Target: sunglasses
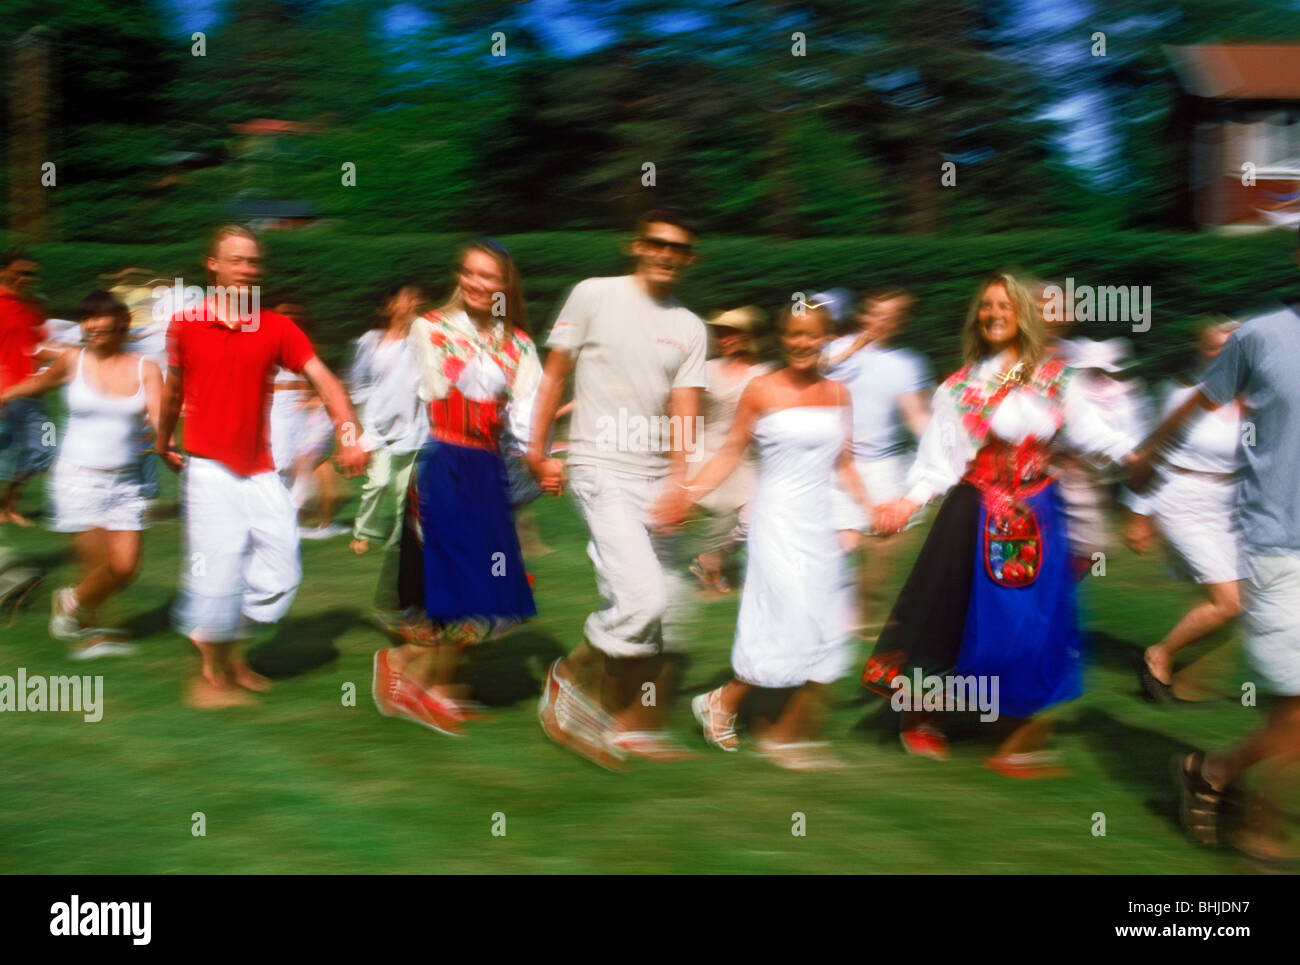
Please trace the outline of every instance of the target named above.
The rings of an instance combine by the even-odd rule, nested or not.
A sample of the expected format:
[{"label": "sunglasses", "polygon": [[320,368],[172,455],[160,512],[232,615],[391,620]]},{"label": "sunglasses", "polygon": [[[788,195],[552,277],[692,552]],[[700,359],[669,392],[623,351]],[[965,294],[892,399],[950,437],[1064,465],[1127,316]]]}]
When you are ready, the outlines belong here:
[{"label": "sunglasses", "polygon": [[645,246],[656,252],[669,251],[682,256],[688,256],[694,253],[693,244],[677,242],[650,236],[643,236],[638,239]]}]

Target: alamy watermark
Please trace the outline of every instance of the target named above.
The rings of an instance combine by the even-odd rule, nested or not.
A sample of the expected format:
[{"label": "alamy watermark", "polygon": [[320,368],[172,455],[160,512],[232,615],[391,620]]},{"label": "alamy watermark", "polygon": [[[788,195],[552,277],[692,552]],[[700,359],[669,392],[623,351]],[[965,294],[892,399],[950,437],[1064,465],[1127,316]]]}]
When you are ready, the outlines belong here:
[{"label": "alamy watermark", "polygon": [[151,940],[151,901],[107,902],[82,901],[79,895],[73,894],[68,902],[57,902],[50,906],[50,935],[62,937],[100,936],[129,936],[135,946],[148,945]]},{"label": "alamy watermark", "polygon": [[703,431],[703,416],[697,416],[685,420],[680,416],[648,416],[632,414],[620,406],[617,416],[603,415],[596,419],[596,445],[599,450],[640,453],[676,451],[679,446],[686,454],[686,462],[698,462],[702,457],[699,448],[699,440]]},{"label": "alamy watermark", "polygon": [[238,321],[243,331],[256,331],[260,323],[260,286],[213,286],[185,285],[182,278],[176,276],[172,286],[157,286],[150,291],[154,302],[152,313],[154,321],[165,322],[178,315],[189,321],[209,318],[211,313],[226,321]]},{"label": "alamy watermark", "polygon": [[1143,333],[1150,329],[1152,300],[1151,286],[1106,286],[1076,285],[1073,277],[1067,277],[1065,289],[1055,283],[1045,286],[1042,293],[1044,299],[1043,316],[1045,322],[1119,322],[1132,323],[1132,332]]},{"label": "alamy watermark", "polygon": [[896,711],[952,712],[979,711],[981,722],[993,722],[999,718],[999,676],[973,675],[923,676],[919,669],[914,669],[910,675],[899,674],[890,682],[894,692],[890,699],[891,708]]},{"label": "alamy watermark", "polygon": [[60,676],[28,675],[24,667],[19,667],[16,676],[0,675],[0,712],[63,712],[82,713],[84,722],[99,722],[103,717],[103,676]]}]

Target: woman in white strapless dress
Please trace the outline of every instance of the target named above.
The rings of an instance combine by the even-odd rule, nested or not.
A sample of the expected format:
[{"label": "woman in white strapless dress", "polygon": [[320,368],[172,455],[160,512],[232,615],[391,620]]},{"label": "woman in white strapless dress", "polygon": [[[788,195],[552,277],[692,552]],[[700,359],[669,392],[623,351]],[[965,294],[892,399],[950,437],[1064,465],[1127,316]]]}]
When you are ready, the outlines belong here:
[{"label": "woman in white strapless dress", "polygon": [[871,509],[851,460],[851,411],[846,387],[821,377],[818,370],[819,351],[830,330],[830,321],[822,310],[784,318],[781,337],[787,360],[786,368],[754,379],[744,390],[729,440],[659,521],[671,527],[735,469],[752,439],[759,451],[758,486],[752,503],[747,570],[732,658],[734,679],[722,688],[696,697],[691,704],[710,744],[731,752],[739,747],[734,725],[741,702],[754,689],[794,689],[781,714],[759,743],[759,749],[780,766],[801,769],[836,765],[819,740],[825,686],[844,675],[852,660],[853,581],[835,530],[830,506],[832,473],[837,470],[845,487],[871,516]]}]

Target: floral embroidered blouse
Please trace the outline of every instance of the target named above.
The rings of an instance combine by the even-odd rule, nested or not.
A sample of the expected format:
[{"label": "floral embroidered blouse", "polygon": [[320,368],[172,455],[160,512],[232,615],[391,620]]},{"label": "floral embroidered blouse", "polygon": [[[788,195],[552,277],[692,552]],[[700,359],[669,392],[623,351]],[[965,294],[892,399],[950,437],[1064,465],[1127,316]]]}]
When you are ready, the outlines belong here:
[{"label": "floral embroidered blouse", "polygon": [[1009,353],[983,359],[954,373],[936,390],[932,402],[932,418],[919,444],[916,460],[908,476],[908,499],[921,504],[942,495],[962,480],[981,448],[990,440],[1018,444],[1032,438],[1048,444],[1060,433],[1073,450],[1090,457],[1117,462],[1136,448],[1140,440],[1112,427],[1089,402],[1073,378],[1073,371],[1057,358],[1044,361],[1028,380],[999,396],[1000,374],[1012,367]]},{"label": "floral embroidered blouse", "polygon": [[500,321],[484,335],[464,311],[448,313],[431,312],[415,320],[407,337],[417,360],[420,376],[419,397],[430,404],[430,430],[435,437],[463,444],[496,448],[505,428],[519,445],[527,445],[530,435],[532,410],[543,373],[536,347],[528,335]]}]

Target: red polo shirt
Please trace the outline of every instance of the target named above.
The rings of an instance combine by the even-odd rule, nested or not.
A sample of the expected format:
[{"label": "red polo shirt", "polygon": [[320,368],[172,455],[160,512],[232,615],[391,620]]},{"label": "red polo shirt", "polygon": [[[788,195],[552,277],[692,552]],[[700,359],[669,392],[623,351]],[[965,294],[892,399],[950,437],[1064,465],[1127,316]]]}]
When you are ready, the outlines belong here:
[{"label": "red polo shirt", "polygon": [[215,317],[187,320],[180,313],[173,317],[168,332],[168,363],[182,372],[185,427],[184,448],[191,455],[218,460],[239,476],[249,476],[275,469],[269,445],[269,408],[274,374],[282,366],[298,373],[316,354],[309,338],[288,317],[269,311],[261,311],[255,323],[232,328]]},{"label": "red polo shirt", "polygon": [[0,390],[6,389],[24,380],[37,370],[34,355],[39,343],[44,336],[44,315],[35,304],[8,291],[0,291]]}]

